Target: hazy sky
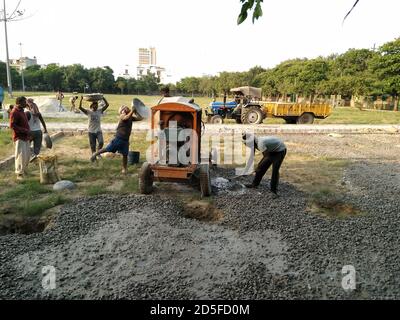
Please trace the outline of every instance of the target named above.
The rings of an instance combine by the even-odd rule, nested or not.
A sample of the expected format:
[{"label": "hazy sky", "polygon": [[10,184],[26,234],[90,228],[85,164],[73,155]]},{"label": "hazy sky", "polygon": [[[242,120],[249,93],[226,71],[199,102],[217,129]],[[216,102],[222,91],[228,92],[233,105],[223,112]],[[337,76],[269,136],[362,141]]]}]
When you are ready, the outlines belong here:
[{"label": "hazy sky", "polygon": [[[370,48],[400,36],[400,0],[362,0],[342,27],[342,19],[355,0],[264,0],[264,16],[253,25],[250,19],[240,26],[235,25],[240,8],[239,0],[41,0],[21,0],[21,8],[26,9],[26,16],[33,15],[27,20],[8,23],[10,59],[20,57],[19,41],[23,43],[23,56],[37,57],[40,64],[55,62],[65,65],[79,63],[89,67],[110,65],[117,76],[127,64],[131,70],[135,69],[138,62],[137,48],[153,46],[157,48],[159,64],[170,70],[174,80],[184,76],[208,74],[215,74],[220,71],[244,71],[256,65],[271,67],[288,58],[305,57],[309,58],[343,52],[350,48]],[[0,59],[5,61],[4,28],[0,26]],[[5,0],[9,11],[14,8],[19,0]]]}]

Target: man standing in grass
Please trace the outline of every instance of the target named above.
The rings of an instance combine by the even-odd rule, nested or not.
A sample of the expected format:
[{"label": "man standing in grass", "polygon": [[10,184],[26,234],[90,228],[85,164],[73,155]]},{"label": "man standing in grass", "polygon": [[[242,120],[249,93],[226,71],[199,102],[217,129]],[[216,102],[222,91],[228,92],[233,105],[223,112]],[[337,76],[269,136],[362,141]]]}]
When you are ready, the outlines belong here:
[{"label": "man standing in grass", "polygon": [[87,115],[89,119],[88,126],[88,133],[90,146],[92,155],[97,151],[102,149],[104,145],[104,141],[101,126],[101,118],[104,112],[109,106],[109,104],[105,98],[103,98],[104,103],[105,103],[104,107],[99,109],[97,101],[91,103],[90,110],[88,110],[82,107],[83,97],[81,96],[79,108],[83,113]]},{"label": "man standing in grass", "polygon": [[27,101],[25,97],[18,97],[16,100],[16,104],[12,111],[10,115],[10,127],[13,133],[13,139],[15,143],[15,171],[17,175],[17,180],[23,180],[30,158],[30,129],[27,117],[24,110],[27,106]]},{"label": "man standing in grass", "polygon": [[57,111],[62,112],[64,111],[64,110],[62,106],[62,100],[64,99],[64,95],[60,89],[56,95],[56,97],[59,102],[59,110]]},{"label": "man standing in grass", "polygon": [[93,154],[90,160],[94,162],[98,156],[106,152],[115,153],[117,152],[123,155],[122,167],[123,167],[122,171],[123,175],[128,173],[127,166],[129,150],[129,141],[132,130],[133,121],[140,121],[144,119],[142,117],[135,113],[135,109],[132,105],[132,109],[126,106],[121,106],[119,110],[120,120],[117,128],[115,137],[106,148],[98,151],[97,153]]},{"label": "man standing in grass", "polygon": [[32,139],[33,145],[33,153],[31,161],[36,159],[40,152],[43,138],[43,134],[41,128],[41,123],[46,134],[47,130],[45,122],[40,112],[38,107],[32,98],[28,98],[27,101],[27,106],[28,110],[27,112],[28,121],[30,129],[30,135]]}]

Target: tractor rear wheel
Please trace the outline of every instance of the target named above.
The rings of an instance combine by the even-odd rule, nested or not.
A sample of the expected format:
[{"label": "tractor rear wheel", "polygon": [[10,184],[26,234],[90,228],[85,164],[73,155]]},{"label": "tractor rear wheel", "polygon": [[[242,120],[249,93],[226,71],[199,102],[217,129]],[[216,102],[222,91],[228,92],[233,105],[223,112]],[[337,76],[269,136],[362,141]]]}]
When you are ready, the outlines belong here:
[{"label": "tractor rear wheel", "polygon": [[264,118],[264,117],[263,113],[259,107],[253,106],[251,107],[250,107],[242,109],[242,114],[241,119],[242,123],[247,124],[260,124],[263,122]]},{"label": "tractor rear wheel", "polygon": [[304,113],[304,114],[300,116],[297,120],[297,124],[313,124],[315,119],[314,114],[310,113]]},{"label": "tractor rear wheel", "polygon": [[153,172],[152,172],[150,164],[148,162],[144,162],[142,166],[139,175],[139,190],[141,194],[150,194],[153,190]]},{"label": "tractor rear wheel", "polygon": [[202,198],[211,196],[211,191],[212,193],[211,186],[211,181],[209,165],[207,164],[201,164],[200,167],[199,177],[200,183],[201,196]]},{"label": "tractor rear wheel", "polygon": [[210,123],[215,124],[223,124],[224,122],[224,120],[222,116],[219,115],[215,115],[211,117],[210,122]]}]

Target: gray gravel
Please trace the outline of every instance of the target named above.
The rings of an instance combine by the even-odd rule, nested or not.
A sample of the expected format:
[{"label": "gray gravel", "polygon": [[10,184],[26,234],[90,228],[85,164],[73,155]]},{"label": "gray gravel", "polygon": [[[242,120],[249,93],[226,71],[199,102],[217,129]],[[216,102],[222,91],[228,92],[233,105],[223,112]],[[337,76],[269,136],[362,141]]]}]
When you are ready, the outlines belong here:
[{"label": "gray gravel", "polygon": [[[33,298],[70,299],[194,299],[387,299],[400,298],[400,260],[399,247],[400,211],[398,207],[398,196],[400,192],[400,163],[397,159],[399,136],[388,136],[381,140],[370,137],[349,136],[344,138],[301,136],[285,136],[290,151],[345,158],[354,160],[345,172],[344,181],[351,190],[342,197],[365,213],[361,216],[339,219],[328,219],[308,212],[304,194],[283,181],[280,187],[281,198],[273,199],[266,180],[258,191],[244,191],[239,187],[232,189],[232,194],[215,189],[214,206],[224,213],[223,219],[217,223],[203,222],[183,217],[184,205],[176,198],[160,193],[148,197],[133,195],[122,198],[111,196],[80,199],[62,208],[53,228],[41,234],[0,236],[0,298],[23,299]],[[357,289],[346,293],[341,286],[342,277],[341,270],[344,265],[353,265],[357,271]],[[56,269],[57,288],[51,292],[42,289],[42,266],[53,265]],[[233,177],[234,171],[218,169],[213,172],[214,177]],[[324,148],[328,142],[331,148]]]}]

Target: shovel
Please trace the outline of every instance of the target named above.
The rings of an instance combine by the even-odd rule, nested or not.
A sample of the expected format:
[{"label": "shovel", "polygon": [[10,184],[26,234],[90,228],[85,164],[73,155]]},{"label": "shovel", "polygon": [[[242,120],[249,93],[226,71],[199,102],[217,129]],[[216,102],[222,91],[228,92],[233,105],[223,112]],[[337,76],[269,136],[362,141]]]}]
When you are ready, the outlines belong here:
[{"label": "shovel", "polygon": [[253,172],[247,175],[238,175],[228,179],[230,181],[237,180],[239,178],[243,177],[247,177],[252,175],[256,172]]}]

